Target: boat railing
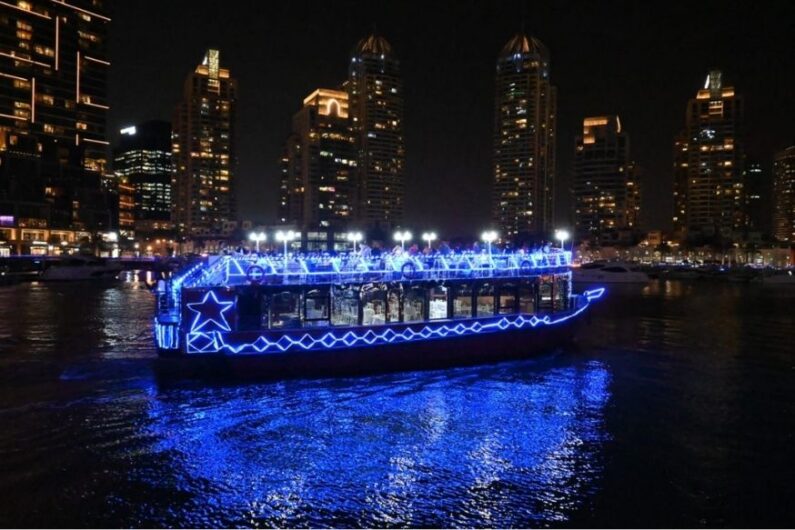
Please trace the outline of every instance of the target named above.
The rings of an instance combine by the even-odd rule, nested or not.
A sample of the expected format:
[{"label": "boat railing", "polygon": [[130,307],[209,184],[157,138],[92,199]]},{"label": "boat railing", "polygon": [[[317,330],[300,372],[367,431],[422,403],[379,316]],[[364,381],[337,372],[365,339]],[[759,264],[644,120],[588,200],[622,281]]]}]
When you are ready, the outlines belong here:
[{"label": "boat railing", "polygon": [[363,256],[359,254],[328,256],[242,254],[211,257],[172,280],[172,288],[230,286],[250,284],[302,284],[372,282],[380,281],[474,279],[527,276],[535,272],[570,266],[572,253],[559,251],[547,253],[468,253],[420,255],[398,254],[383,254],[379,256]]}]

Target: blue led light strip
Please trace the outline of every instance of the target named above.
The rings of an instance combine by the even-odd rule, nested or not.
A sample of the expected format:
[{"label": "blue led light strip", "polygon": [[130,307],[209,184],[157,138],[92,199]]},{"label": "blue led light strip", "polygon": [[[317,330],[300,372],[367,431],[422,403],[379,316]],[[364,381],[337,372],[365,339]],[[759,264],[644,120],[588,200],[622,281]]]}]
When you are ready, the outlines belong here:
[{"label": "blue led light strip", "polygon": [[404,279],[440,279],[482,277],[526,276],[535,271],[569,267],[571,263],[571,252],[557,250],[548,253],[538,252],[524,253],[520,252],[491,254],[466,252],[443,255],[423,256],[385,254],[379,257],[351,254],[335,256],[314,256],[292,255],[286,260],[280,257],[261,255],[225,255],[194,268],[178,277],[173,283],[174,288],[185,287],[227,286],[248,283],[251,279],[248,272],[256,268],[258,282],[268,283],[272,281],[281,282],[285,280],[311,282],[364,280],[373,282],[380,276],[382,281]]},{"label": "blue led light strip", "polygon": [[350,330],[339,336],[330,331],[318,337],[305,333],[297,338],[286,333],[277,340],[273,341],[262,335],[252,342],[246,342],[235,345],[227,342],[226,334],[217,331],[207,332],[189,332],[186,336],[186,353],[213,353],[244,354],[281,353],[293,350],[313,351],[345,347],[362,346],[444,338],[446,337],[490,333],[512,329],[532,328],[560,324],[577,316],[589,306],[591,301],[601,297],[606,289],[600,288],[583,293],[587,302],[582,307],[571,313],[557,318],[548,315],[541,317],[519,315],[501,318],[496,321],[485,323],[477,321],[472,323],[464,322],[453,324],[425,325],[418,331],[408,328],[398,331],[390,328],[378,330],[368,329],[358,332]]},{"label": "blue led light strip", "polygon": [[159,349],[172,350],[178,349],[179,345],[179,329],[177,325],[173,324],[162,324],[155,320],[155,332],[156,344]]}]

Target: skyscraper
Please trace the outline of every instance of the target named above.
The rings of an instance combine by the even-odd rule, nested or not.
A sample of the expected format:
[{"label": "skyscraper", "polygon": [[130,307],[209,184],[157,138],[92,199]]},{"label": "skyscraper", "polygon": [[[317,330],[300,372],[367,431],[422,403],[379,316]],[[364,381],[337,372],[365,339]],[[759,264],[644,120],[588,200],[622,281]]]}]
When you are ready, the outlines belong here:
[{"label": "skyscraper", "polygon": [[547,236],[552,227],[554,186],[555,182],[556,106],[556,88],[550,84],[549,54],[545,46],[537,39],[517,33],[504,47],[498,57],[496,69],[495,125],[494,132],[494,182],[492,203],[493,219],[503,236],[511,239],[528,234]]},{"label": "skyscraper", "polygon": [[382,36],[372,35],[358,43],[351,57],[347,87],[352,127],[357,140],[358,156],[355,215],[358,222],[365,226],[385,229],[400,225],[403,221],[404,209],[404,175],[405,153],[403,133],[403,87],[398,60],[389,43]]},{"label": "skyscraper", "polygon": [[187,239],[215,239],[227,236],[224,228],[236,220],[236,203],[234,193],[234,180],[236,165],[235,138],[235,118],[237,83],[230,75],[229,70],[220,66],[220,54],[218,50],[208,49],[203,60],[185,80],[182,100],[177,106],[173,121],[172,146],[175,168],[174,174],[175,212],[176,227],[180,236]]},{"label": "skyscraper", "polygon": [[774,162],[773,199],[774,203],[773,218],[773,226],[774,236],[778,241],[795,242],[795,146],[791,146],[775,155]]},{"label": "skyscraper", "polygon": [[576,140],[574,170],[575,224],[578,238],[600,240],[604,242],[616,240],[620,234],[637,230],[640,192],[630,155],[630,143],[628,134],[622,129],[620,118],[615,116],[588,117],[583,120],[583,132]]},{"label": "skyscraper", "polygon": [[771,203],[770,198],[769,179],[762,165],[758,160],[747,158],[744,165],[744,177],[743,181],[747,228],[749,232],[755,232],[760,235],[770,233],[770,226],[771,220],[770,211],[767,205]]},{"label": "skyscraper", "polygon": [[0,209],[12,209],[14,214],[46,225],[84,229],[110,228],[113,223],[109,218],[109,207],[100,185],[107,164],[106,115],[108,110],[106,77],[110,65],[107,55],[107,39],[110,20],[102,0],[77,0],[66,2],[28,0],[11,3],[0,2],[0,156],[3,160],[0,183]]},{"label": "skyscraper", "polygon": [[721,71],[714,70],[709,72],[703,88],[688,102],[685,119],[687,125],[675,142],[675,177],[674,188],[676,210],[674,216],[675,231],[690,239],[708,238],[719,235],[725,238],[732,238],[746,228],[747,220],[744,191],[743,108],[742,98],[736,95],[733,87],[723,85]]},{"label": "skyscraper", "polygon": [[35,135],[41,140],[54,140],[65,146],[82,146],[85,166],[89,169],[103,172],[107,161],[105,130],[107,103],[107,72],[110,65],[107,59],[107,41],[109,18],[101,0],[62,2],[29,0],[24,2],[0,4],[3,44],[0,53],[0,129],[5,139],[9,134]]},{"label": "skyscraper", "polygon": [[114,152],[113,169],[120,186],[129,187],[133,198],[132,215],[136,237],[143,240],[159,237],[171,236],[173,225],[171,217],[172,209],[172,181],[171,124],[163,121],[148,121],[121,130],[119,143]]},{"label": "skyscraper", "polygon": [[356,142],[349,119],[348,96],[344,91],[320,88],[316,90],[304,99],[302,108],[293,117],[293,129],[286,146],[282,177],[282,189],[286,196],[282,201],[286,213],[282,215],[283,221],[295,224],[302,230],[332,228],[343,231],[352,217],[353,188],[357,162]]}]

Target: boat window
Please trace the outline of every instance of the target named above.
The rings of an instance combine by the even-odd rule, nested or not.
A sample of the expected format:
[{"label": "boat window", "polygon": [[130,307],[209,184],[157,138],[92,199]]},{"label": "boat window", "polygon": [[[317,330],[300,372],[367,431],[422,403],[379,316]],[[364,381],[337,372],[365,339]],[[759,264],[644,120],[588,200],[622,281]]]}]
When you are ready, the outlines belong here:
[{"label": "boat window", "polygon": [[362,287],[361,297],[363,310],[362,315],[362,325],[383,325],[386,321],[386,312],[387,288],[385,284],[367,284]]},{"label": "boat window", "polygon": [[434,285],[429,290],[429,320],[448,319],[448,288],[442,285]]},{"label": "boat window", "polygon": [[534,279],[529,281],[523,281],[519,287],[519,312],[525,314],[531,314],[535,313],[536,305],[536,294],[535,283]]},{"label": "boat window", "polygon": [[270,320],[270,295],[264,293],[261,297],[260,304],[260,312],[261,318],[260,327],[263,329],[268,329]]},{"label": "boat window", "polygon": [[552,296],[553,284],[554,278],[550,275],[542,275],[539,279],[539,297],[538,302],[540,311],[552,311]]},{"label": "boat window", "polygon": [[459,284],[454,287],[455,293],[453,300],[453,318],[468,318],[472,317],[472,289],[470,284]]},{"label": "boat window", "polygon": [[403,322],[420,322],[425,320],[426,290],[424,287],[416,286],[411,286],[406,292],[403,305]]},{"label": "boat window", "polygon": [[498,309],[499,314],[511,314],[516,312],[517,294],[517,285],[514,283],[505,283],[499,286],[499,295],[498,299],[499,305]]},{"label": "boat window", "polygon": [[494,284],[490,283],[484,283],[479,286],[476,303],[477,316],[490,316],[494,315]]},{"label": "boat window", "polygon": [[237,292],[237,303],[236,307],[237,313],[237,330],[256,330],[260,328],[261,324],[261,292],[257,289],[244,289]]},{"label": "boat window", "polygon": [[334,286],[332,289],[332,308],[331,321],[332,325],[341,326],[354,326],[358,324],[359,318],[359,291],[358,286]]},{"label": "boat window", "polygon": [[305,325],[313,327],[319,327],[329,325],[329,317],[330,301],[328,288],[318,288],[307,291],[305,295]]},{"label": "boat window", "polygon": [[272,328],[296,328],[301,327],[301,317],[300,313],[301,303],[301,292],[284,291],[282,292],[273,294],[271,298],[270,311],[270,322]]},{"label": "boat window", "polygon": [[397,287],[389,288],[387,299],[387,321],[391,323],[401,322],[400,314],[401,316],[401,290],[399,286]]},{"label": "boat window", "polygon": [[553,307],[554,305],[554,310],[559,311],[567,309],[568,296],[569,292],[569,286],[568,275],[555,275],[555,283],[553,292],[554,298]]}]

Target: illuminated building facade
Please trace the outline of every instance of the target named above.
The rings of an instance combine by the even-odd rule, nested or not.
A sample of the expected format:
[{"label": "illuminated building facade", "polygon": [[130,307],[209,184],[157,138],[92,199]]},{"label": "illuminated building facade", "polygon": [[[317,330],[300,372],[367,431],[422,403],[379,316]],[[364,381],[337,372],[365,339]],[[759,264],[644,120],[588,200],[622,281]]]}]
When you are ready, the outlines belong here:
[{"label": "illuminated building facade", "polygon": [[[120,190],[120,223],[129,216],[132,220],[136,237],[144,240],[172,235],[173,225],[171,217],[172,211],[172,181],[171,124],[163,121],[148,121],[141,124],[124,128],[120,132],[120,140],[114,152],[113,166]],[[128,188],[132,203],[130,210],[122,209],[122,187]]]},{"label": "illuminated building facade", "polygon": [[795,242],[795,146],[791,146],[775,155],[774,161],[773,198],[774,207],[773,216],[773,228],[774,236],[777,240],[787,242]]},{"label": "illuminated building facade", "polygon": [[0,3],[0,22],[2,26],[0,48],[0,128],[6,141],[9,134],[31,135],[58,142],[64,146],[82,146],[85,168],[104,173],[107,160],[105,130],[106,115],[109,108],[107,104],[107,72],[110,65],[107,59],[107,38],[110,19],[101,1],[77,1],[63,2],[29,0],[21,3]]},{"label": "illuminated building facade", "polygon": [[513,239],[529,234],[546,236],[552,228],[555,172],[556,116],[556,88],[550,84],[549,54],[545,46],[537,39],[517,33],[504,47],[498,57],[496,69],[495,125],[494,132],[494,182],[492,204],[493,220],[504,238]]},{"label": "illuminated building facade", "polygon": [[742,98],[737,95],[733,87],[723,85],[721,71],[714,70],[709,72],[704,87],[687,104],[685,129],[675,141],[674,154],[675,231],[681,236],[693,240],[717,236],[732,238],[747,227],[744,182],[744,154],[742,137],[744,108]]},{"label": "illuminated building facade", "polygon": [[106,77],[110,65],[107,55],[107,39],[110,20],[102,0],[73,0],[69,2],[28,0],[0,3],[0,156],[3,160],[0,178],[0,210],[9,211],[20,218],[54,227],[98,230],[114,228],[108,194],[101,187],[107,168],[106,114],[108,110]]},{"label": "illuminated building facade", "polygon": [[320,228],[344,229],[352,218],[353,188],[357,162],[356,141],[350,125],[347,93],[339,90],[317,89],[304,99],[302,109],[293,117],[293,131],[287,142],[282,172],[282,189],[287,191],[282,201],[285,211],[282,222],[293,224],[303,231]]},{"label": "illuminated building facade", "polygon": [[236,203],[234,193],[234,176],[236,163],[235,140],[235,118],[237,83],[230,75],[229,70],[220,66],[220,54],[218,50],[208,49],[203,60],[185,80],[183,97],[174,114],[172,137],[172,148],[174,167],[173,191],[175,195],[174,219],[180,237],[187,240],[224,238],[230,235],[227,228],[236,222]]},{"label": "illuminated building facade", "polygon": [[770,199],[769,180],[766,172],[759,161],[747,158],[744,165],[744,184],[745,206],[747,218],[747,231],[755,233],[760,236],[764,234],[769,234],[771,230],[770,225],[771,218],[769,209]]},{"label": "illuminated building facade", "polygon": [[292,223],[303,218],[303,190],[301,176],[297,173],[300,169],[300,165],[293,162],[301,157],[300,149],[301,145],[297,134],[291,132],[286,141],[279,161],[280,181],[280,196],[278,210],[278,220],[280,224]]},{"label": "illuminated building facade", "polygon": [[359,42],[352,54],[347,85],[351,122],[359,150],[356,190],[357,199],[354,208],[356,220],[363,226],[387,228],[398,226],[403,222],[404,208],[404,176],[405,154],[403,131],[403,86],[398,60],[390,45],[383,37],[372,35]]},{"label": "illuminated building facade", "polygon": [[623,130],[619,116],[606,116],[588,117],[583,120],[583,132],[576,140],[574,170],[575,228],[580,239],[607,241],[615,240],[618,233],[637,231],[640,205],[640,190],[636,178],[634,165],[630,158],[630,143],[628,134]]}]

